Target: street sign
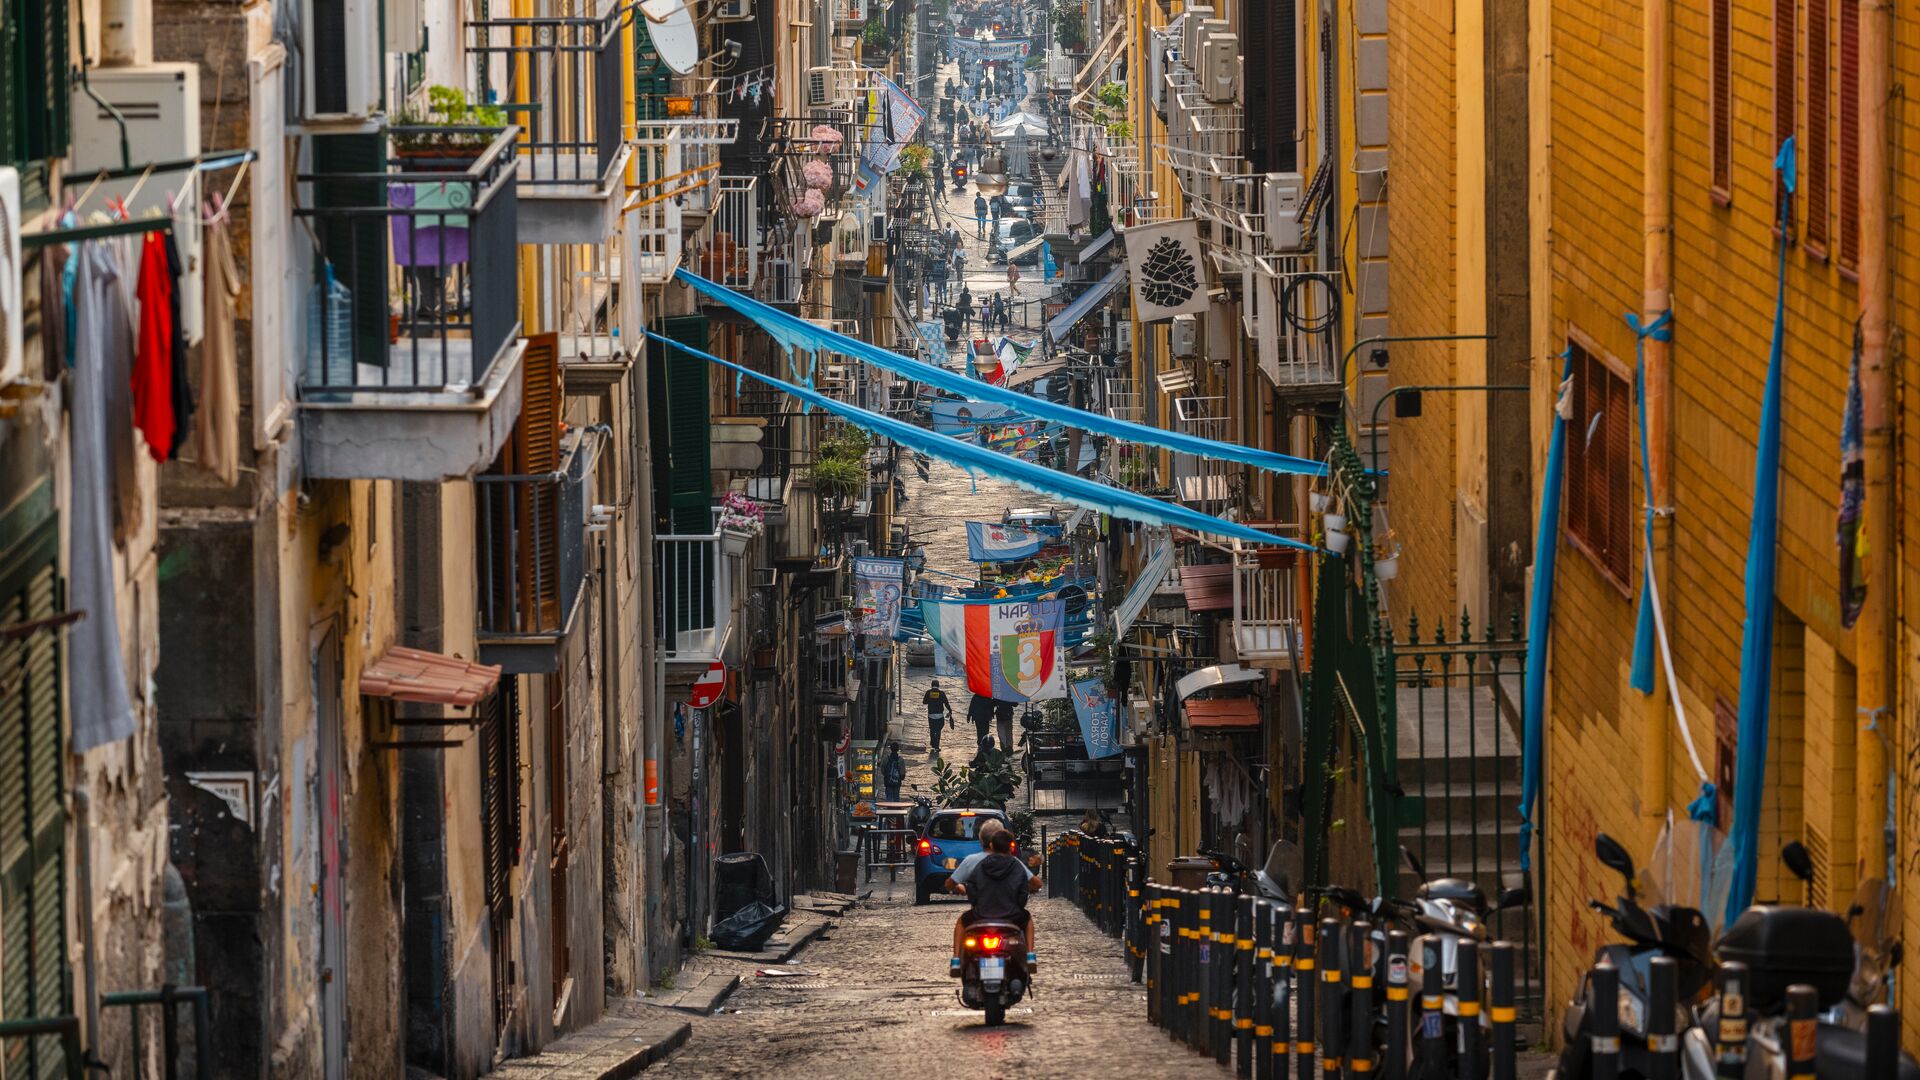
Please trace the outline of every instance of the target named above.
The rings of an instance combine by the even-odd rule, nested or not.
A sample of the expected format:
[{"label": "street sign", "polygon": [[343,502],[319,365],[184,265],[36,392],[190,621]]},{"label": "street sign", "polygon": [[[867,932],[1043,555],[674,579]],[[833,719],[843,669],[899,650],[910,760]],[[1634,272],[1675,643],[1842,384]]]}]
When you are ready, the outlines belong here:
[{"label": "street sign", "polygon": [[692,684],[689,694],[688,703],[691,707],[704,709],[718,701],[725,689],[727,678],[726,668],[723,662],[717,660]]}]

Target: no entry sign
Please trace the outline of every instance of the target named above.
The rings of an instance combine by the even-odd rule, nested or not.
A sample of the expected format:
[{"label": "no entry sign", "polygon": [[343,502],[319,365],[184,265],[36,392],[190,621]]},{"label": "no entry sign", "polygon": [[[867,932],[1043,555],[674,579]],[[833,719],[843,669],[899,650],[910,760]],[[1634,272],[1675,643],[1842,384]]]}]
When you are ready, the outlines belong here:
[{"label": "no entry sign", "polygon": [[721,696],[725,689],[727,676],[725,667],[723,662],[716,660],[691,686],[688,703],[692,707],[705,709],[715,703]]}]

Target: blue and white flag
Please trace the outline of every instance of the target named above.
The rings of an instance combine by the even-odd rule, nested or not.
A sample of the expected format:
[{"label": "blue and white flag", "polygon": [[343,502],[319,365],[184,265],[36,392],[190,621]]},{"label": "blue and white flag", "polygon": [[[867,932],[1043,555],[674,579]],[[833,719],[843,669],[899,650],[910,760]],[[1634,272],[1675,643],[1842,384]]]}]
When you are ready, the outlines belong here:
[{"label": "blue and white flag", "polygon": [[975,562],[1002,562],[1022,560],[1036,555],[1046,546],[1050,539],[1043,530],[981,522],[968,521],[967,526],[969,559]]},{"label": "blue and white flag", "polygon": [[1092,678],[1070,683],[1070,696],[1080,728],[1088,758],[1097,760],[1121,752],[1116,725],[1116,704],[1102,679]]}]

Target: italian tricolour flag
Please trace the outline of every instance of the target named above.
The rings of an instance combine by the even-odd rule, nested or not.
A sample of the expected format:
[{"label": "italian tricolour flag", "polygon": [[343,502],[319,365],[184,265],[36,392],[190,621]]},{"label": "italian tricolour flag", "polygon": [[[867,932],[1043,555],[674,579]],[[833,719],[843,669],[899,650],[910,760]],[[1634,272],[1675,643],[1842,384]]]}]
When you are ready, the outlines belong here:
[{"label": "italian tricolour flag", "polygon": [[920,604],[930,636],[955,659],[964,658],[963,668],[968,691],[1002,701],[1018,702],[1068,697],[1063,642],[1064,603],[1058,600],[958,601],[923,598]]}]

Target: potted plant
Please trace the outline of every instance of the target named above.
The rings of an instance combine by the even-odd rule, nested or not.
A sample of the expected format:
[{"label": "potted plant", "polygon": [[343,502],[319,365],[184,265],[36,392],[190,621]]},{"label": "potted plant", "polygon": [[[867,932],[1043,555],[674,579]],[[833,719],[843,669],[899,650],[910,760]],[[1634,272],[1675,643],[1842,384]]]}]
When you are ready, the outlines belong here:
[{"label": "potted plant", "polygon": [[1375,550],[1374,569],[1375,579],[1383,581],[1397,578],[1399,557],[1401,553],[1400,546],[1390,529],[1381,539]]},{"label": "potted plant", "polygon": [[883,55],[891,49],[891,41],[884,20],[875,18],[868,21],[863,28],[860,37],[863,46]]},{"label": "potted plant", "polygon": [[470,101],[462,89],[437,84],[428,88],[425,108],[411,103],[401,108],[389,132],[395,155],[408,162],[409,167],[423,171],[463,171],[486,151],[500,128],[507,126],[507,113],[497,106]]},{"label": "potted plant", "polygon": [[922,142],[913,142],[902,148],[899,157],[899,170],[902,175],[910,179],[923,177],[933,156],[933,148]]},{"label": "potted plant", "polygon": [[735,556],[744,555],[751,541],[764,530],[764,509],[758,502],[741,493],[729,491],[723,496],[718,523],[724,554]]},{"label": "potted plant", "polygon": [[867,483],[865,470],[858,461],[834,456],[823,456],[810,466],[809,475],[818,497],[829,502],[845,502],[856,498]]}]

